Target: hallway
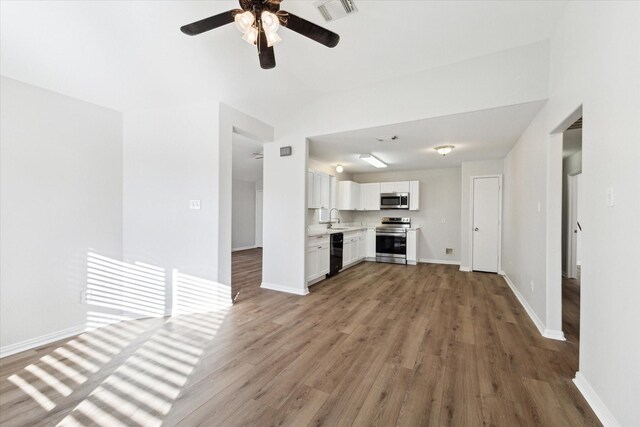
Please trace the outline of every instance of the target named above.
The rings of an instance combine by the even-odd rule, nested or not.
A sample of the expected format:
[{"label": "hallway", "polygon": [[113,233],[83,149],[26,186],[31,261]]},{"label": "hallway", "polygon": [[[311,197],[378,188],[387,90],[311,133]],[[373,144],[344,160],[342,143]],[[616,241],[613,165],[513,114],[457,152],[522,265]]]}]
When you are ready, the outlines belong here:
[{"label": "hallway", "polygon": [[253,297],[265,291],[260,289],[262,274],[262,248],[255,248],[240,251],[232,252],[232,292],[235,303]]}]

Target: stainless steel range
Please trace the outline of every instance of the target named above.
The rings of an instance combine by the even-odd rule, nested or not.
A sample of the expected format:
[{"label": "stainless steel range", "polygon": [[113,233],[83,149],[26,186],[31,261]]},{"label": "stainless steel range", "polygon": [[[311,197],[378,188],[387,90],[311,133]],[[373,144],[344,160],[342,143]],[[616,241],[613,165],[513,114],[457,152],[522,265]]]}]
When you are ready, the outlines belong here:
[{"label": "stainless steel range", "polygon": [[411,226],[411,218],[389,217],[382,217],[381,226],[376,228],[376,261],[383,262],[405,264],[407,263],[407,231]]}]

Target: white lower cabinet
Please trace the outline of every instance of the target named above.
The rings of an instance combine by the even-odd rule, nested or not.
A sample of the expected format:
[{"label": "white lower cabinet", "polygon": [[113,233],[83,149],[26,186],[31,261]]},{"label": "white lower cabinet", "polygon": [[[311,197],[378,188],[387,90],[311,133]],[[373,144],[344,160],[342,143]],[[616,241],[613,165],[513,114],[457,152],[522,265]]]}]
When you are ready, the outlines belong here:
[{"label": "white lower cabinet", "polygon": [[[320,236],[308,237],[307,242],[307,247],[306,268],[307,282],[311,282],[324,277],[330,270],[330,236]],[[368,230],[352,231],[344,234],[343,239],[343,268],[347,268],[369,256],[367,255],[369,240],[368,232],[373,232],[373,249],[374,253],[372,257],[375,258],[375,229],[372,228]]]},{"label": "white lower cabinet", "polygon": [[416,265],[418,261],[418,230],[411,230],[407,232],[407,239],[406,243],[407,253],[407,263],[409,264]]},{"label": "white lower cabinet", "polygon": [[320,236],[316,237],[308,237],[307,256],[306,266],[307,274],[307,282],[320,278],[329,273],[330,263],[330,245],[328,236]]},{"label": "white lower cabinet", "polygon": [[363,231],[344,234],[343,247],[343,267],[348,265],[364,259],[366,250],[365,238],[365,234]]},{"label": "white lower cabinet", "polygon": [[376,255],[376,233],[375,228],[368,228],[365,233],[365,257],[368,259],[375,259]]}]

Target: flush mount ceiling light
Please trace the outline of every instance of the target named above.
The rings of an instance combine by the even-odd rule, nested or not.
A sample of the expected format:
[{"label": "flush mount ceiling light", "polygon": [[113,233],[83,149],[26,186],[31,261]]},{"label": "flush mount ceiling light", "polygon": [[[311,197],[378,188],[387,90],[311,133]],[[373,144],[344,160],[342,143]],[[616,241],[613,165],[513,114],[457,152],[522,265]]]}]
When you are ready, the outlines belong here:
[{"label": "flush mount ceiling light", "polygon": [[451,152],[453,150],[454,146],[452,145],[443,145],[434,148],[440,155],[445,156]]},{"label": "flush mount ceiling light", "polygon": [[365,161],[377,168],[386,168],[387,166],[385,163],[371,154],[362,154],[361,156],[360,154],[360,159]]},{"label": "flush mount ceiling light", "polygon": [[280,9],[281,0],[239,0],[241,9],[235,9],[224,12],[181,27],[181,31],[186,34],[192,36],[235,22],[236,27],[243,33],[242,39],[257,47],[260,64],[263,69],[274,68],[276,64],[273,47],[281,41],[281,37],[276,33],[281,25],[330,48],[335,47],[339,41],[339,35],[302,18]]},{"label": "flush mount ceiling light", "polygon": [[338,164],[336,167],[336,172],[338,173],[342,173],[344,169],[342,165],[343,164]]}]

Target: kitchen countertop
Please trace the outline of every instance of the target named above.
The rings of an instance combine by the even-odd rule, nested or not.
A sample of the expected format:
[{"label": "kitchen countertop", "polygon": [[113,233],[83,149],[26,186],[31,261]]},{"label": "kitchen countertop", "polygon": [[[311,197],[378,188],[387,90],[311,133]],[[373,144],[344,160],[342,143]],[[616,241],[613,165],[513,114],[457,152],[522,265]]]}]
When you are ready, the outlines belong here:
[{"label": "kitchen countertop", "polygon": [[365,230],[369,228],[375,228],[371,227],[355,226],[357,227],[340,228],[336,228],[316,230],[308,232],[308,237],[316,237],[328,235],[338,233],[346,233],[356,231]]},{"label": "kitchen countertop", "polygon": [[[323,229],[315,230],[308,232],[307,237],[315,237],[326,236],[331,234],[340,233],[346,233],[356,231],[371,229],[375,229],[375,226],[354,226],[354,227]],[[416,225],[406,229],[409,231],[416,231],[420,229],[420,225]]]}]

